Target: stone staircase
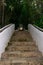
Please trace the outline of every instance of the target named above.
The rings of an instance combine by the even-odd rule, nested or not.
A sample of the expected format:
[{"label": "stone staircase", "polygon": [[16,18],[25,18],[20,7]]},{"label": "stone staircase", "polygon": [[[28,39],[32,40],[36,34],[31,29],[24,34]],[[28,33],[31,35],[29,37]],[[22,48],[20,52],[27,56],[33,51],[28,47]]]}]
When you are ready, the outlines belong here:
[{"label": "stone staircase", "polygon": [[43,57],[41,53],[38,49],[38,47],[37,47],[35,42],[33,40],[29,32],[25,31],[15,31],[12,37],[11,38],[11,39],[8,44],[7,48],[6,48],[4,53],[2,53],[2,57],[0,61],[0,65],[43,65]]}]

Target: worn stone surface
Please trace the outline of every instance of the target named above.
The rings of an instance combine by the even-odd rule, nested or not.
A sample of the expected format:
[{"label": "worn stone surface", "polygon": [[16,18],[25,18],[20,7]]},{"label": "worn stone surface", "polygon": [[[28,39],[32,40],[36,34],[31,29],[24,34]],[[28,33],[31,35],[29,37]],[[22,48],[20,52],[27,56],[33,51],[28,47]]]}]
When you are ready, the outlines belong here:
[{"label": "worn stone surface", "polygon": [[4,53],[2,53],[2,57],[0,63],[0,65],[43,65],[43,57],[41,53],[38,49],[38,47],[37,47],[35,42],[33,40],[29,32],[25,31],[17,31],[15,32],[14,32],[13,36],[12,36],[10,41],[9,42],[7,47],[6,48]]},{"label": "worn stone surface", "polygon": [[12,59],[17,58],[24,58],[35,57],[39,57],[40,58],[41,57],[41,53],[32,51],[30,52],[6,52],[2,54],[2,58],[7,59],[11,59],[14,58]]},{"label": "worn stone surface", "polygon": [[19,42],[15,41],[17,42],[11,41],[13,42],[9,42],[8,45],[11,46],[11,45],[14,46],[24,46],[22,45],[27,46],[32,46],[30,45],[35,46],[36,46],[35,42],[30,42],[32,41],[28,42]]},{"label": "worn stone surface", "polygon": [[33,51],[38,50],[38,48],[34,46],[15,46],[13,47],[9,47],[5,49],[8,51]]}]

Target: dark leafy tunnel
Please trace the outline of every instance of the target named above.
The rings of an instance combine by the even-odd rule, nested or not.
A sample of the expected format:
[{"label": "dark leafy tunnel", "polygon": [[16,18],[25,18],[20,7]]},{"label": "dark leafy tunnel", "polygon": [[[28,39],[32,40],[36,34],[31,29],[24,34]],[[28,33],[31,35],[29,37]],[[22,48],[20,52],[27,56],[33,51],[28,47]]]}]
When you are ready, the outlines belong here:
[{"label": "dark leafy tunnel", "polygon": [[[3,7],[4,6],[3,10],[4,8],[3,12],[4,10],[4,19],[3,17],[4,21],[3,25],[9,24],[10,23],[14,23],[17,30],[17,28],[18,28],[21,23],[26,30],[28,28],[28,24],[31,23],[31,24],[35,24],[43,28],[43,0],[5,0],[4,3]],[[2,22],[3,22],[3,21],[2,20]]]},{"label": "dark leafy tunnel", "polygon": [[[16,30],[21,23],[25,29],[26,28],[27,29],[28,22],[29,14],[28,1],[24,0],[26,1],[20,0],[6,0],[7,5],[5,9],[6,13],[4,14],[7,15],[5,14],[9,15],[10,13],[10,17],[8,21],[10,22],[8,23],[15,23],[16,28]],[[6,10],[7,10],[8,11],[6,11]],[[8,14],[8,12],[9,12],[9,13]]]}]

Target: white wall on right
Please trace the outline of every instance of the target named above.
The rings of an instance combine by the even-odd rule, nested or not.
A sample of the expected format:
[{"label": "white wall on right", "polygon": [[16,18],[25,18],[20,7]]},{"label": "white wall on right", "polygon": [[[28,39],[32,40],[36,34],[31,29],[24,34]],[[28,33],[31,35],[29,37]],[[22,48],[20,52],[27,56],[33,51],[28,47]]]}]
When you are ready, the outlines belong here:
[{"label": "white wall on right", "polygon": [[39,51],[41,51],[43,55],[43,32],[34,27],[33,25],[29,24],[28,25],[28,30],[32,36],[33,40],[35,41],[37,46],[38,46]]}]

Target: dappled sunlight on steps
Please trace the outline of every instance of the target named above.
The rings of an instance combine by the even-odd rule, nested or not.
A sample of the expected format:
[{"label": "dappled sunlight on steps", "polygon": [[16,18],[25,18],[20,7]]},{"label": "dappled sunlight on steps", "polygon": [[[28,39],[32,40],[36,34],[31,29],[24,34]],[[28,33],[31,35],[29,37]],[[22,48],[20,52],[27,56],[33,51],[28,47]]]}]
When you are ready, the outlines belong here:
[{"label": "dappled sunlight on steps", "polygon": [[2,57],[0,61],[0,65],[43,65],[43,57],[40,51],[39,51],[37,46],[36,45],[35,40],[34,42],[29,32],[25,31],[15,31],[11,38],[11,39],[8,44],[7,48],[6,48],[4,53],[2,53]]}]

